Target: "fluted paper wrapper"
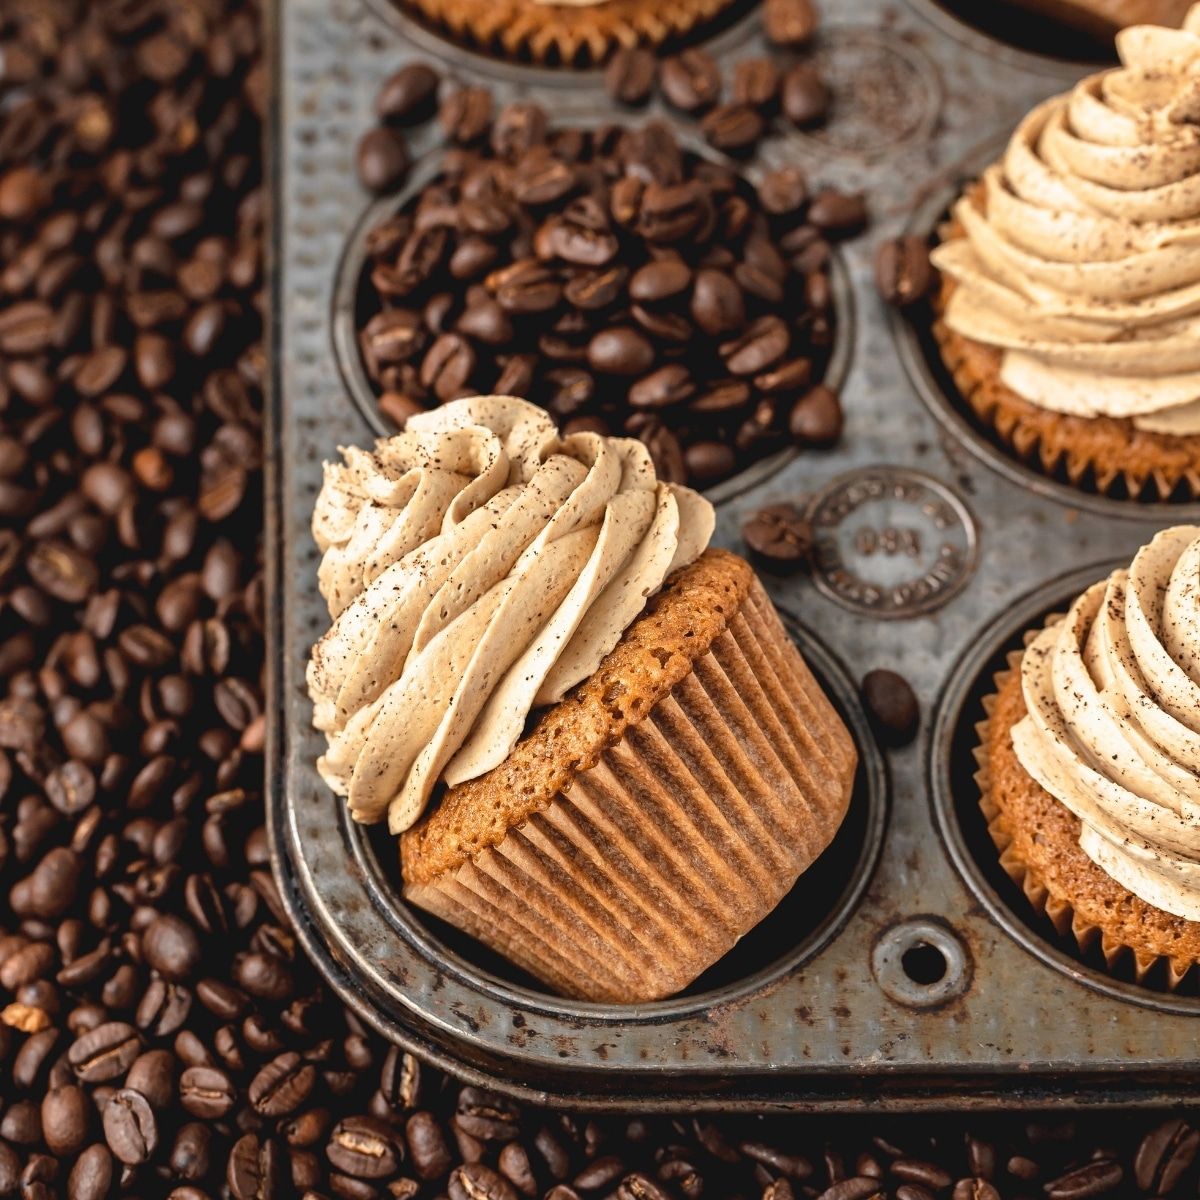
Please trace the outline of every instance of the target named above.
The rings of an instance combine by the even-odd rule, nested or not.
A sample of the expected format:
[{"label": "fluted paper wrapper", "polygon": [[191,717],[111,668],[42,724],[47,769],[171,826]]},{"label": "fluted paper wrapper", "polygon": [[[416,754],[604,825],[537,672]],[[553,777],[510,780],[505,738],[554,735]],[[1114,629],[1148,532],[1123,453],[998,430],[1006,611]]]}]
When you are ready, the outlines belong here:
[{"label": "fluted paper wrapper", "polygon": [[406,888],[406,898],[476,937],[560,993],[589,1000],[632,1003],[667,997],[684,988],[768,914],[833,838],[848,808],[857,758],[851,737],[785,632],[767,596],[756,580],[738,614],[682,681],[545,808],[452,872]]},{"label": "fluted paper wrapper", "polygon": [[[1160,966],[1168,989],[1176,992],[1197,965],[1194,958],[1180,958],[1154,953],[1143,947],[1132,946],[1116,931],[1080,913],[1073,899],[1060,890],[1053,890],[1035,867],[1022,857],[1015,846],[1013,836],[1005,826],[1004,814],[992,795],[992,768],[989,750],[992,718],[1001,691],[1020,670],[1023,651],[1014,651],[1008,657],[1006,668],[994,677],[994,691],[982,699],[986,719],[976,724],[978,743],[974,753],[978,769],[974,777],[980,792],[980,806],[986,820],[989,834],[998,852],[1001,867],[1026,898],[1036,913],[1050,922],[1060,936],[1072,938],[1083,956],[1098,948],[1109,971],[1114,972],[1129,970],[1137,983],[1142,984]],[[1037,630],[1025,634],[1026,645],[1037,635]],[[1050,617],[1047,624],[1061,618]]]},{"label": "fluted paper wrapper", "polygon": [[403,0],[403,7],[413,9],[458,40],[511,59],[579,66],[598,65],[619,47],[641,45],[656,46],[685,36],[729,7],[732,0],[659,0],[651,5],[644,0],[605,0],[601,4],[577,5],[534,4],[529,0]]}]

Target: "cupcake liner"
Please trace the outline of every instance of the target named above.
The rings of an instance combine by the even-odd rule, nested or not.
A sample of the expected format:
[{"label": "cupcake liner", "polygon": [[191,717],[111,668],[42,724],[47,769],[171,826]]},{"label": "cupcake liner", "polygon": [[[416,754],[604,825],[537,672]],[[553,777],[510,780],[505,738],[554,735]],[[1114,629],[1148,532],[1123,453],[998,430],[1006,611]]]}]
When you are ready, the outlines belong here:
[{"label": "cupcake liner", "polygon": [[[1062,477],[1078,489],[1116,498],[1123,493],[1133,500],[1163,501],[1200,498],[1200,438],[1180,438],[1138,430],[1127,420],[1076,417],[1044,410],[1023,399],[1000,381],[1001,351],[953,332],[942,318],[955,285],[953,280],[944,276],[941,289],[934,294],[932,332],[943,362],[957,389],[977,419],[1022,461],[1051,478]],[[960,224],[950,219],[938,229],[939,240],[945,242],[964,236]],[[966,194],[976,199],[982,194],[976,184]]]},{"label": "cupcake liner", "polygon": [[849,734],[784,631],[757,579],[736,616],[683,680],[545,807],[452,871],[405,888],[406,898],[474,936],[564,995],[633,1004],[678,993],[771,911],[833,838],[848,808],[857,756]]},{"label": "cupcake liner", "polygon": [[[982,699],[985,718],[974,726],[979,741],[973,752],[978,768],[974,776],[988,832],[999,854],[999,864],[1038,915],[1048,920],[1061,937],[1073,939],[1083,957],[1098,949],[1109,971],[1115,974],[1130,971],[1137,984],[1144,985],[1158,968],[1168,990],[1175,993],[1199,965],[1196,959],[1175,957],[1132,945],[1119,934],[1080,910],[1078,901],[1063,892],[1020,853],[1006,813],[993,798],[993,773],[988,741],[993,717],[1000,694],[1020,671],[1023,650],[1009,653],[1005,667],[993,677],[994,690]],[[1027,632],[1024,639],[1026,646],[1037,635],[1037,630]],[[1062,620],[1062,613],[1047,618],[1046,625]]]},{"label": "cupcake liner", "polygon": [[505,58],[579,67],[598,65],[619,47],[641,45],[654,47],[685,36],[732,6],[733,0],[663,0],[651,5],[642,0],[606,0],[601,4],[578,7],[536,4],[533,0],[401,0],[403,5],[457,40]]}]

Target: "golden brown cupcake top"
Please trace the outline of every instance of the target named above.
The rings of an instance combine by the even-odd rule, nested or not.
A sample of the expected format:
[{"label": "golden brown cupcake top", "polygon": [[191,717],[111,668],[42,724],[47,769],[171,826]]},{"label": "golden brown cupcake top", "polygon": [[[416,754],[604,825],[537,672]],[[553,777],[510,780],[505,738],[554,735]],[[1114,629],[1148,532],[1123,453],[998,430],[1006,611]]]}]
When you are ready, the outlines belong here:
[{"label": "golden brown cupcake top", "polygon": [[1070,92],[1041,104],[1018,126],[1001,161],[985,171],[983,204],[965,196],[953,210],[966,235],[936,248],[934,262],[958,283],[946,312],[946,324],[960,335],[1004,350],[1000,380],[1026,401],[1074,416],[1131,418],[1139,429],[1178,435],[1200,434],[1200,84],[1200,5],[1195,5],[1179,31],[1148,25],[1130,27],[1116,36],[1122,67],[1087,77]]},{"label": "golden brown cupcake top", "polygon": [[407,883],[422,883],[458,866],[483,848],[498,845],[510,829],[549,804],[556,795],[569,787],[576,776],[594,766],[603,751],[615,743],[691,672],[694,662],[708,651],[738,611],[750,588],[754,573],[744,560],[724,550],[709,549],[696,561],[673,576],[587,681],[542,716],[536,726],[495,770],[449,790],[425,819],[401,838],[401,859]]},{"label": "golden brown cupcake top", "polygon": [[1082,821],[1080,846],[1096,864],[1142,900],[1175,915],[1200,921],[1200,526],[1180,526],[1162,532],[1138,553],[1128,570],[1119,570],[1078,597],[1064,620],[1043,630],[1027,649],[1022,662],[1022,683],[1028,714],[1012,731],[1017,758],[1029,774]]},{"label": "golden brown cupcake top", "polygon": [[409,419],[405,433],[380,441],[372,452],[347,449],[340,464],[328,464],[312,527],[324,555],[318,580],[335,622],[313,651],[308,676],[317,726],[327,733],[329,747],[317,766],[359,821],[374,821],[386,814],[395,833],[418,818],[438,780],[459,783],[496,767],[516,744],[531,710],[552,703],[593,672],[670,572],[696,559],[712,534],[713,512],[707,501],[688,489],[658,482],[647,448],[636,440],[582,433],[561,439],[545,411],[512,397],[473,397]]}]

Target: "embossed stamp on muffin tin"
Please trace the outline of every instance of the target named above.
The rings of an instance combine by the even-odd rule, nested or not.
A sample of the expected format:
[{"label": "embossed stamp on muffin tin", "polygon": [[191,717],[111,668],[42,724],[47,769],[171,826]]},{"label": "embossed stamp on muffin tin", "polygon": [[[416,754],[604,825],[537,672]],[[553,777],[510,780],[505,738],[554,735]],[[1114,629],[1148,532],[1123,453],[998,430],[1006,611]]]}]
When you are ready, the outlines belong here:
[{"label": "embossed stamp on muffin tin", "polygon": [[[915,321],[888,317],[873,289],[872,258],[879,239],[901,232],[914,206],[929,233],[966,173],[977,169],[1027,110],[1087,68],[1051,64],[923,16],[933,1],[844,0],[823,6],[820,46],[846,47],[863,27],[928,58],[944,91],[938,121],[894,153],[774,130],[760,163],[798,163],[816,184],[866,192],[874,227],[840,253],[839,331],[853,309],[853,352],[837,375],[848,427],[838,446],[765,460],[723,492],[714,544],[742,552],[740,524],[758,505],[815,492],[821,560],[815,574],[765,579],[814,669],[845,713],[863,758],[862,797],[837,857],[727,961],[683,996],[640,1008],[574,1004],[552,996],[433,920],[409,911],[399,893],[394,844],[383,832],[353,827],[313,767],[323,741],[313,730],[303,674],[310,647],[329,622],[316,589],[317,551],[308,528],[324,460],[381,432],[371,391],[354,386],[357,347],[346,323],[348,251],[367,203],[352,166],[380,82],[407,61],[435,54],[457,83],[488,81],[498,106],[518,98],[541,102],[562,122],[675,119],[659,102],[632,114],[609,105],[598,73],[538,70],[463,55],[375,0],[275,0],[271,21],[278,67],[272,144],[274,376],[269,417],[267,512],[269,613],[268,822],[280,890],[304,945],[333,987],[369,1024],[463,1078],[569,1108],[888,1110],[1001,1107],[1015,1095],[1039,1106],[1200,1104],[1193,1076],[1199,1000],[1119,978],[1070,952],[1026,913],[972,833],[974,697],[991,658],[1115,559],[1124,562],[1162,526],[1191,517],[1189,508],[1105,500],[1041,477],[986,443],[937,384]],[[877,666],[901,671],[919,694],[923,717],[916,743],[882,757],[862,717],[853,683]],[[709,43],[727,75],[736,60],[769,53],[754,16]],[[430,140],[409,129],[414,158],[422,163]]]},{"label": "embossed stamp on muffin tin", "polygon": [[933,611],[951,600],[970,580],[978,559],[976,521],[962,499],[947,485],[921,472],[897,467],[881,466],[855,471],[834,480],[813,499],[808,511],[814,534],[813,574],[818,587],[843,606],[877,618],[900,619]]}]

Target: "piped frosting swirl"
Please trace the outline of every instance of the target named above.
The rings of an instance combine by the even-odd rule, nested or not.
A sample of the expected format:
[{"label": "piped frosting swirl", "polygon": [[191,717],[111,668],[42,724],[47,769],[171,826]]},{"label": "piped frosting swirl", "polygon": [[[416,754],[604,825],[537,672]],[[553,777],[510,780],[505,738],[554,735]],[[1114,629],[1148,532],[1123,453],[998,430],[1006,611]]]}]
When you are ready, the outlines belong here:
[{"label": "piped frosting swirl", "polygon": [[1119,570],[1078,597],[1064,620],[1043,630],[1024,652],[1021,684],[1029,713],[1013,729],[1013,742],[1019,761],[1031,776],[1081,820],[1080,846],[1096,864],[1136,896],[1168,913],[1200,921],[1200,526],[1178,526],[1159,534],[1137,554],[1129,570]]},{"label": "piped frosting swirl", "polygon": [[1122,66],[1086,78],[1071,91],[1037,106],[1018,126],[1001,161],[983,172],[983,200],[964,195],[953,212],[965,235],[936,247],[932,260],[957,283],[946,308],[945,323],[962,336],[1003,350],[1001,381],[1034,405],[1072,416],[1130,418],[1138,429],[1174,435],[1200,434],[1200,5],[1194,5],[1179,31],[1148,25],[1129,27],[1116,36]]},{"label": "piped frosting swirl", "polygon": [[347,800],[354,819],[371,823],[387,815],[392,832],[400,832],[418,819],[439,779],[451,785],[478,776],[502,762],[521,736],[531,709],[554,702],[593,672],[671,572],[700,556],[715,525],[711,505],[692,490],[658,481],[647,449],[638,441],[581,433],[562,439],[545,411],[512,397],[474,397],[413,417],[402,434],[378,442],[373,450],[343,449],[341,463],[327,464],[313,519],[313,534],[323,555],[317,579],[334,623],[314,648],[307,672],[315,725],[327,735],[328,749],[317,765],[324,779]]}]

